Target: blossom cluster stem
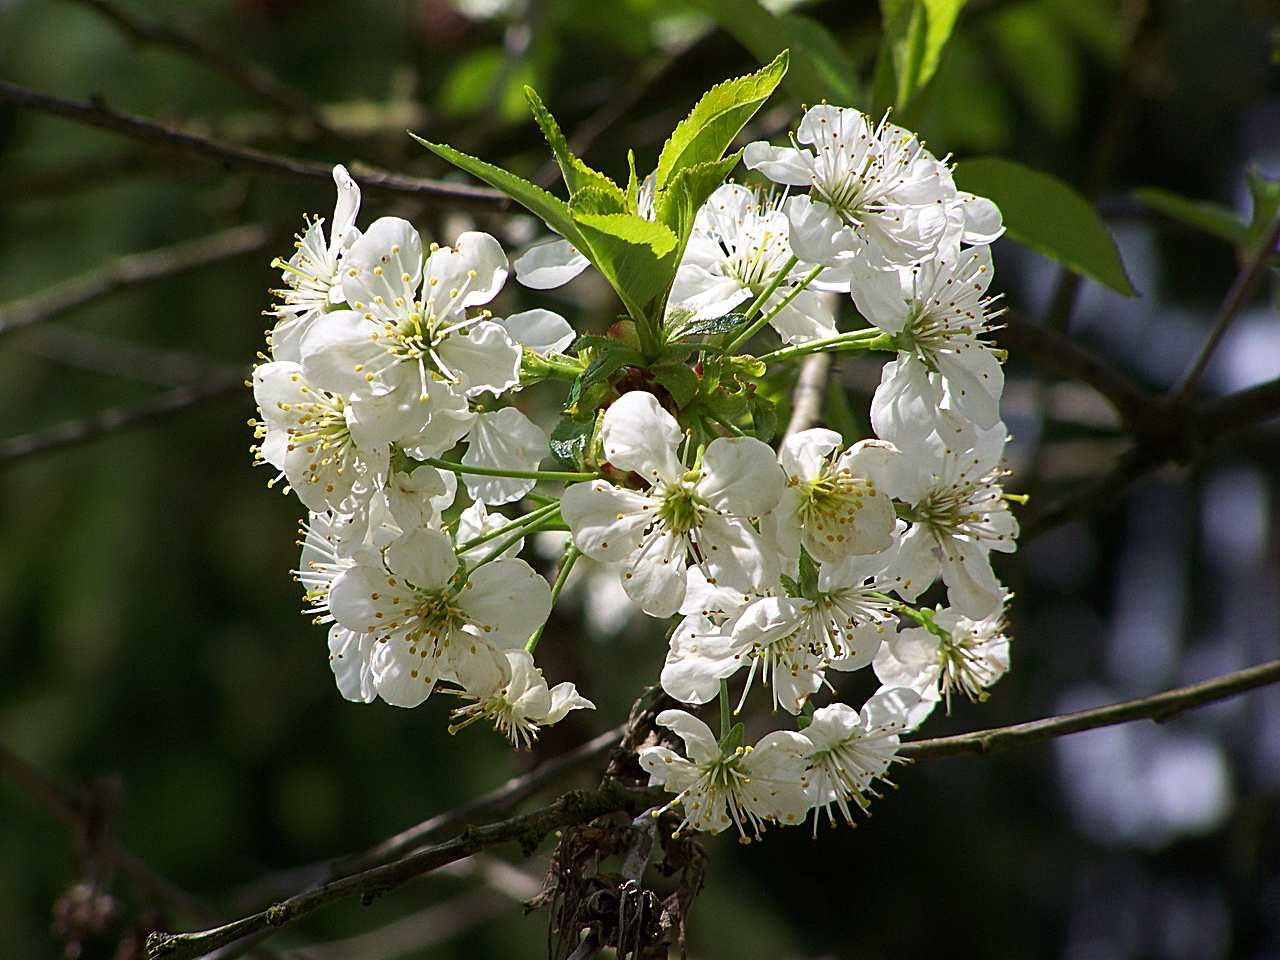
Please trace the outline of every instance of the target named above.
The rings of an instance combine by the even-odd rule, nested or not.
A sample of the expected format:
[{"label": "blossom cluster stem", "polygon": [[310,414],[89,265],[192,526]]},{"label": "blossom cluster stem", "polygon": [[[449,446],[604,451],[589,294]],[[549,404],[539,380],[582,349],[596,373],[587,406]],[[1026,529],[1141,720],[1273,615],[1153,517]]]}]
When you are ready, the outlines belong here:
[{"label": "blossom cluster stem", "polygon": [[[557,577],[551,589],[551,604],[553,609],[556,604],[571,571],[577,560],[582,556],[582,552],[570,541],[566,546],[561,561]],[[534,653],[546,626],[545,620],[534,632],[527,643],[525,648],[530,654]]]},{"label": "blossom cluster stem", "polygon": [[871,327],[837,335],[837,336],[781,348],[772,352],[760,355],[757,359],[767,364],[782,362],[809,355],[820,353],[861,350],[885,350],[896,349],[894,338],[875,327]]},{"label": "blossom cluster stem", "polygon": [[543,506],[494,530],[465,542],[458,547],[459,552],[464,552],[516,530],[522,530],[552,516],[558,509],[558,501]]},{"label": "blossom cluster stem", "polygon": [[427,465],[454,473],[482,476],[569,482],[597,479],[598,473],[554,471],[525,471],[471,466],[435,458],[416,461],[419,465]]},{"label": "blossom cluster stem", "polygon": [[[744,345],[787,306],[817,278],[824,268],[817,265],[781,300],[770,310],[749,325],[724,348],[723,352],[729,354],[739,349]],[[764,297],[772,293],[777,287],[777,277],[774,283],[760,296]],[[787,266],[778,276],[782,277],[791,266]],[[752,304],[752,310],[756,310],[756,304]]]}]

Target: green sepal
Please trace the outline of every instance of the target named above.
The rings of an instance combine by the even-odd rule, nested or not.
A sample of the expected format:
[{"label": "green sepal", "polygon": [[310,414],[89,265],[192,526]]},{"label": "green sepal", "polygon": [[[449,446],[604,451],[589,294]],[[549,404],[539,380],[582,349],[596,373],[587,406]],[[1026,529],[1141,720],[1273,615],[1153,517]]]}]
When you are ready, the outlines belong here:
[{"label": "green sepal", "polygon": [[550,435],[550,448],[552,455],[558,463],[572,470],[586,470],[589,447],[594,431],[594,421],[580,422],[567,416],[561,419]]},{"label": "green sepal", "polygon": [[664,387],[671,395],[678,408],[685,408],[698,393],[701,382],[692,369],[684,363],[676,361],[669,361],[649,366],[649,371],[654,381]]},{"label": "green sepal", "polygon": [[722,738],[718,745],[723,756],[728,756],[735,753],[743,747],[745,734],[744,725],[740,722],[735,724]]},{"label": "green sepal", "polygon": [[799,561],[799,580],[800,596],[812,600],[816,600],[818,595],[818,575],[819,569],[818,565],[803,547],[801,547]]},{"label": "green sepal", "polygon": [[757,439],[767,443],[771,442],[777,431],[778,422],[777,407],[771,400],[757,393],[752,393],[748,398],[748,409],[752,418],[753,432]]}]

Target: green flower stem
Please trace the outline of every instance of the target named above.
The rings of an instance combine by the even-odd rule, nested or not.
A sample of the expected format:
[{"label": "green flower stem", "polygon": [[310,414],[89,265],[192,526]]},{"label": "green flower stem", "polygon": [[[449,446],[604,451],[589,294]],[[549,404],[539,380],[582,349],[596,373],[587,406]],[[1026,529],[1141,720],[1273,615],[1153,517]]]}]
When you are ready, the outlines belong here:
[{"label": "green flower stem", "polygon": [[558,510],[559,502],[555,502],[545,505],[508,523],[486,534],[479,536],[459,545],[458,552],[464,552],[482,544],[550,517]]},{"label": "green flower stem", "polygon": [[720,708],[720,739],[723,741],[729,734],[732,725],[729,702],[728,679],[720,679],[720,690],[719,694]]},{"label": "green flower stem", "polygon": [[571,358],[566,358],[540,355],[524,347],[522,358],[521,369],[522,385],[548,379],[553,379],[572,382],[580,376],[585,368],[584,364]]},{"label": "green flower stem", "polygon": [[[727,345],[723,348],[723,353],[730,354],[739,349],[805,289],[825,268],[817,265],[774,307],[744,329]],[[778,288],[778,277],[774,282],[766,289],[752,306],[751,310],[755,310],[758,303]],[[789,265],[778,276],[784,276],[786,271],[791,270]]]},{"label": "green flower stem", "polygon": [[468,577],[477,569],[497,559],[511,547],[529,534],[558,521],[558,504],[554,512],[550,507],[543,508],[525,516],[518,532],[502,541],[482,559],[467,570]]},{"label": "green flower stem", "polygon": [[831,337],[786,347],[761,355],[756,359],[765,363],[781,362],[816,353],[862,350],[889,350],[896,349],[895,338],[875,327],[871,327]]},{"label": "green flower stem", "polygon": [[595,473],[552,471],[521,471],[471,466],[433,458],[428,458],[417,463],[433,466],[436,468],[459,474],[569,482],[598,479],[599,475]]},{"label": "green flower stem", "polygon": [[[566,546],[561,561],[558,575],[551,589],[551,605],[553,609],[572,569],[578,559],[582,556],[582,552],[570,541]],[[533,634],[527,643],[525,648],[530,654],[534,653],[547,622],[545,620]]]},{"label": "green flower stem", "polygon": [[765,304],[772,295],[784,281],[790,272],[799,262],[798,257],[792,255],[789,259],[775,275],[770,282],[751,304],[745,313],[748,320],[755,317],[757,313],[763,310]]}]

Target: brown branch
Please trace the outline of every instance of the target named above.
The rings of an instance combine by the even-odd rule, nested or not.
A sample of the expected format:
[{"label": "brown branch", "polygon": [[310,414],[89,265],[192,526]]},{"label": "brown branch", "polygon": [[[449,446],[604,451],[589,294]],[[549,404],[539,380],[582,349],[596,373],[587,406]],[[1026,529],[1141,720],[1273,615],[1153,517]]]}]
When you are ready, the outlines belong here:
[{"label": "brown branch", "polygon": [[816,426],[823,422],[823,415],[832,367],[831,354],[815,353],[804,358],[792,395],[792,414],[783,436],[789,437],[796,433]]},{"label": "brown branch", "polygon": [[144,20],[109,0],[73,0],[103,16],[138,43],[149,43],[168,48],[211,69],[225,79],[287,115],[301,117],[317,131],[347,146],[355,145],[345,134],[331,126],[309,98],[286,83],[261,63],[239,59],[227,51],[219,49],[206,38],[194,32]]},{"label": "brown branch", "polygon": [[1181,382],[1170,394],[1170,404],[1175,405],[1185,404],[1197,387],[1217,347],[1230,325],[1253,296],[1262,278],[1268,269],[1280,235],[1280,207],[1272,217],[1265,234],[1245,262],[1219,308],[1208,336],[1199,353]]},{"label": "brown branch", "polygon": [[[81,103],[37,92],[0,80],[0,101],[124,135],[154,147],[229,169],[281,179],[332,184],[332,164],[309,161],[243,148],[157,124],[110,108],[98,100]],[[508,208],[508,198],[496,190],[399,175],[371,168],[353,168],[363,191],[408,196],[456,209],[499,211]]]},{"label": "brown branch", "polygon": [[[82,830],[84,817],[79,799],[74,791],[61,784],[4,746],[0,744],[0,775],[11,781],[39,803],[72,831]],[[217,919],[186,893],[125,847],[110,837],[104,837],[99,849],[141,892],[155,902],[164,903],[196,922],[213,923]]]},{"label": "brown branch", "polygon": [[232,377],[219,377],[206,383],[180,388],[150,399],[109,409],[89,417],[60,424],[53,427],[0,441],[0,464],[20,459],[183,411],[204,402],[242,392],[247,396],[243,374]]},{"label": "brown branch", "polygon": [[589,821],[609,813],[624,811],[634,816],[668,797],[661,788],[628,789],[615,784],[593,792],[571,791],[547,806],[535,811],[482,827],[469,827],[457,838],[423,849],[411,855],[294,896],[260,912],[225,925],[201,932],[176,934],[154,933],[148,940],[149,959],[191,960],[249,935],[284,926],[329,903],[357,895],[366,903],[411,879],[495,845],[517,840],[530,853],[550,831]]},{"label": "brown branch", "polygon": [[182,242],[171,246],[118,258],[102,267],[65,281],[33,295],[0,305],[0,336],[70,310],[115,291],[242,255],[265,247],[273,237],[264,226],[255,224],[237,227],[212,235]]},{"label": "brown branch", "polygon": [[1161,722],[1181,713],[1280,681],[1280,659],[1195,684],[1151,696],[1015,725],[954,736],[905,743],[899,751],[901,756],[916,758],[971,754],[983,755],[999,750],[1141,719],[1150,719]]},{"label": "brown branch", "polygon": [[524,774],[511,778],[498,788],[409,828],[362,851],[334,859],[282,871],[244,888],[234,898],[236,902],[252,904],[272,900],[291,892],[328,883],[389,862],[414,852],[441,835],[481,818],[507,813],[541,789],[570,771],[601,756],[618,744],[626,729],[625,723],[561,755],[546,761]]}]

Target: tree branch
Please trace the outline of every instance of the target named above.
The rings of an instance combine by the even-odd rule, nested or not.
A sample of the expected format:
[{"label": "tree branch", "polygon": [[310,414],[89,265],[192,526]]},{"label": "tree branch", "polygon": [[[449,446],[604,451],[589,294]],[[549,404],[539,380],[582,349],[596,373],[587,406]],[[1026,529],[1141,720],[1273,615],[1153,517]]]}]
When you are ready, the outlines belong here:
[{"label": "tree branch", "polygon": [[413,878],[497,844],[518,840],[530,854],[546,834],[556,829],[587,822],[605,814],[622,811],[635,815],[668,798],[661,788],[627,788],[614,784],[593,792],[571,791],[544,808],[489,825],[467,828],[459,837],[421,850],[409,856],[294,896],[265,910],[217,928],[194,933],[153,933],[148,940],[148,960],[192,960],[238,939],[271,928],[280,928],[327,904],[358,894],[365,903]]},{"label": "tree branch", "polygon": [[792,395],[792,414],[783,436],[789,437],[796,433],[816,426],[822,422],[832,365],[832,358],[830,354],[818,353],[807,356],[803,361]]},{"label": "tree branch", "polygon": [[245,392],[244,376],[239,374],[234,377],[220,377],[203,384],[180,388],[147,400],[106,410],[92,416],[59,424],[53,427],[0,441],[0,464],[82,441],[127,427],[182,411],[206,401],[231,395],[236,392]]},{"label": "tree branch", "polygon": [[954,736],[904,743],[899,752],[901,756],[916,758],[971,754],[984,755],[995,751],[1140,719],[1150,719],[1161,722],[1181,713],[1280,681],[1280,659],[1195,684],[1151,696],[1015,725]]},{"label": "tree branch", "polygon": [[38,293],[0,306],[0,336],[75,308],[112,292],[259,250],[272,240],[271,231],[261,225],[255,224],[232,228],[218,233],[145,252],[121,257],[101,267],[48,288]]},{"label": "tree branch", "polygon": [[[0,80],[0,101],[110,131],[177,154],[230,169],[287,180],[319,182],[332,186],[332,164],[309,161],[242,148],[164,126],[110,108],[98,100],[81,103],[34,91]],[[509,208],[509,199],[496,190],[399,175],[371,168],[352,166],[363,191],[415,197],[420,200],[455,209],[498,211]]]},{"label": "tree branch", "polygon": [[344,145],[354,145],[350,138],[330,125],[311,100],[279,78],[275,73],[259,62],[238,59],[226,51],[216,48],[208,39],[193,32],[143,20],[110,0],[74,0],[109,20],[136,42],[154,44],[168,48],[211,69],[225,79],[290,117],[302,117],[316,130]]}]

